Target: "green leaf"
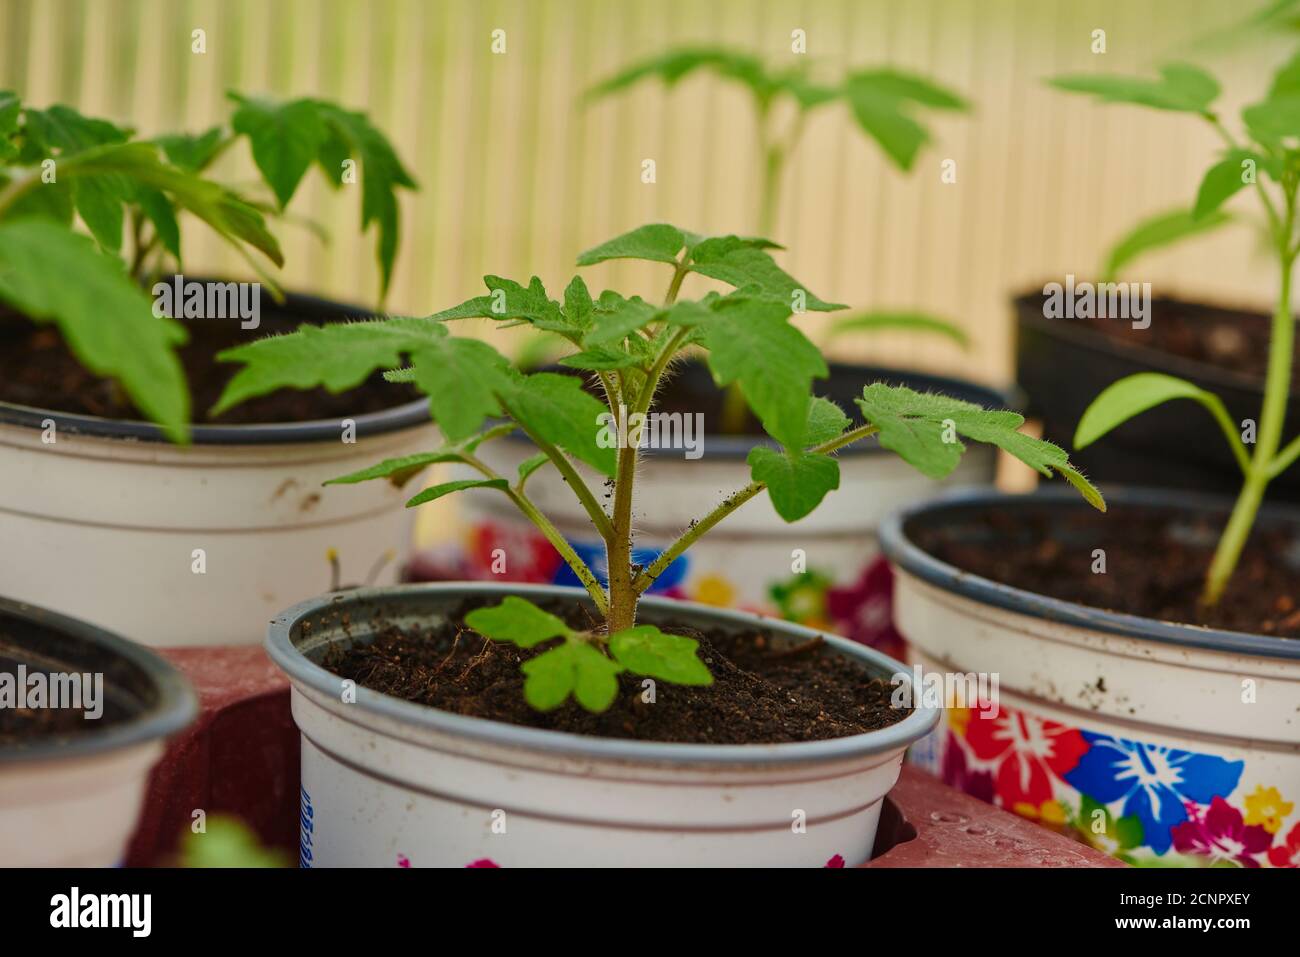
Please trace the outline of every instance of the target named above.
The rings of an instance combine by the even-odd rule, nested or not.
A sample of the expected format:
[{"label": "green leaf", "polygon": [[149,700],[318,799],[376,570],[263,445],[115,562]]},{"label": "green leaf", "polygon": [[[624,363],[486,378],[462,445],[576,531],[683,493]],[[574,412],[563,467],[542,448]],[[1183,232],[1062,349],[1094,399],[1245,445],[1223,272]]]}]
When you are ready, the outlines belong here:
[{"label": "green leaf", "polygon": [[135,199],[144,215],[153,225],[159,240],[167,251],[179,260],[180,256],[180,230],[172,204],[162,192],[151,187],[141,187],[135,189]]},{"label": "green leaf", "polygon": [[638,297],[627,299],[612,291],[604,291],[593,312],[593,326],[582,336],[582,345],[587,348],[615,345],[647,325],[659,316],[659,309]]},{"label": "green leaf", "polygon": [[543,372],[525,376],[509,394],[501,396],[512,417],[530,433],[558,446],[576,458],[590,465],[606,476],[613,477],[616,471],[617,451],[613,448],[602,448],[598,443],[601,416],[608,413],[605,405],[583,389],[582,381],[577,376]]},{"label": "green leaf", "polygon": [[1103,75],[1072,75],[1053,78],[1048,82],[1053,86],[1066,91],[1090,94],[1105,102],[1134,104],[1165,110],[1205,114],[1220,92],[1220,87],[1213,77],[1199,68],[1188,64],[1169,64],[1160,69],[1160,79]]},{"label": "green leaf", "polygon": [[1141,222],[1112,247],[1102,271],[1102,282],[1113,281],[1120,270],[1142,254],[1217,228],[1231,221],[1231,217],[1221,211],[1210,212],[1198,218],[1185,209],[1157,215]]},{"label": "green leaf", "polygon": [[[239,240],[259,250],[279,266],[284,262],[277,240],[267,231],[262,214],[224,187],[164,163],[159,156],[158,147],[151,143],[133,142],[91,148],[60,162],[60,177],[106,177],[111,182],[130,182],[137,191],[141,187],[153,188],[168,194],[174,203],[192,212],[229,241],[237,245]],[[130,187],[122,187],[120,200],[128,201],[136,197]]]},{"label": "green leaf", "polygon": [[458,442],[468,438],[480,429],[486,419],[500,415],[501,411],[497,396],[500,391],[510,387],[512,374],[507,360],[488,343],[479,340],[448,335],[444,326],[437,326],[442,332],[411,352],[416,384],[429,398],[431,414],[449,442]]},{"label": "green leaf", "polygon": [[635,63],[593,87],[587,93],[588,98],[597,98],[623,90],[645,79],[658,78],[670,87],[692,72],[707,70],[742,83],[761,99],[770,98],[779,84],[767,72],[761,60],[749,54],[719,48],[703,47],[688,47],[669,50],[662,54]]},{"label": "green leaf", "polygon": [[537,710],[548,711],[558,707],[572,694],[584,709],[599,713],[609,708],[618,692],[617,675],[625,669],[588,644],[570,640],[525,662],[521,667],[525,677],[524,695],[528,703]]},{"label": "green leaf", "polygon": [[529,648],[556,637],[570,638],[576,634],[563,620],[543,610],[530,601],[512,595],[506,597],[499,605],[474,609],[465,616],[465,623],[479,633],[491,639],[511,642],[522,648]]},{"label": "green leaf", "polygon": [[360,322],[334,323],[319,327],[304,325],[292,333],[269,337],[222,351],[217,357],[219,361],[243,363],[210,413],[215,416],[241,402],[283,388],[308,389],[320,386],[336,394],[359,386],[377,369],[390,369],[402,366],[402,356],[426,347],[437,337],[447,335],[446,329],[433,320],[401,317]]},{"label": "green leaf", "polygon": [[432,464],[463,461],[463,455],[456,450],[439,450],[434,452],[414,454],[385,460],[373,466],[342,476],[326,480],[323,485],[352,484],[375,479],[386,478],[396,487],[402,487]]},{"label": "green leaf", "polygon": [[813,378],[827,377],[828,370],[819,350],[795,327],[787,321],[789,311],[780,304],[757,299],[723,298],[713,304],[711,318],[703,327],[709,365],[718,386],[737,382],[747,402],[762,422],[766,431],[785,447],[798,449],[804,447]]},{"label": "green leaf", "polygon": [[683,232],[670,224],[649,224],[638,228],[592,248],[580,254],[576,265],[586,266],[613,259],[628,258],[641,259],[676,264],[678,255],[687,242]]},{"label": "green leaf", "polygon": [[956,467],[965,448],[958,436],[997,446],[1048,477],[1058,473],[1077,488],[1092,505],[1104,511],[1104,503],[1100,494],[1069,461],[1065,451],[1052,443],[1019,433],[1024,417],[1009,411],[986,410],[977,405],[938,394],[923,394],[902,386],[892,387],[879,383],[867,385],[857,403],[867,421],[878,427],[880,444],[894,451],[915,468],[931,478],[944,478]]},{"label": "green leaf", "polygon": [[316,104],[309,100],[297,100],[284,103],[275,103],[267,100],[242,97],[232,94],[237,106],[231,120],[233,131],[248,137],[255,163],[275,195],[281,208],[286,207],[326,139],[328,130]]},{"label": "green leaf", "polygon": [[769,254],[749,240],[734,236],[724,236],[704,240],[693,246],[690,251],[692,271],[723,281],[737,288],[746,287],[747,293],[783,303],[789,311],[796,311],[796,293],[801,293],[806,310],[828,311],[846,308],[843,304],[825,302],[780,268]]},{"label": "green leaf", "polygon": [[965,330],[955,324],[941,318],[921,312],[880,310],[849,316],[834,322],[829,329],[830,336],[835,337],[851,333],[896,330],[931,333],[946,336],[965,348],[969,347],[971,341]]},{"label": "green leaf", "polygon": [[185,171],[197,173],[201,172],[209,166],[226,143],[224,132],[222,126],[214,126],[200,134],[167,134],[155,137],[153,142],[159,145],[169,162]]},{"label": "green leaf", "polygon": [[18,155],[18,147],[12,140],[18,131],[18,120],[22,111],[21,102],[17,95],[11,91],[3,90],[0,94],[0,163],[7,162]]},{"label": "green leaf", "polygon": [[1145,372],[1128,376],[1113,383],[1096,396],[1082,415],[1076,429],[1074,444],[1076,449],[1085,448],[1127,420],[1158,405],[1177,399],[1189,399],[1200,403],[1218,419],[1229,422],[1226,408],[1220,398],[1186,380],[1161,373]]},{"label": "green leaf", "polygon": [[753,480],[765,484],[774,508],[785,522],[795,522],[810,514],[821,502],[827,493],[839,487],[840,473],[838,462],[829,455],[797,451],[781,451],[761,446],[752,449],[747,458]]},{"label": "green leaf", "polygon": [[1275,145],[1286,139],[1300,137],[1300,91],[1274,97],[1247,107],[1242,112],[1242,117],[1253,138],[1262,144]]},{"label": "green leaf", "polygon": [[120,177],[83,177],[72,180],[74,204],[78,213],[100,246],[110,253],[117,254],[121,248],[124,217],[123,204],[129,197],[129,187]]},{"label": "green leaf", "polygon": [[490,488],[503,491],[508,490],[508,482],[504,479],[483,479],[481,480],[460,480],[444,483],[425,489],[406,502],[406,507],[410,508],[418,506],[455,492],[472,488]]},{"label": "green leaf", "polygon": [[844,94],[859,125],[883,150],[895,165],[904,170],[910,170],[921,148],[930,138],[928,132],[913,115],[917,107],[945,109],[967,109],[967,104],[960,97],[920,77],[891,70],[869,70],[852,73],[844,84]]},{"label": "green leaf", "polygon": [[809,401],[807,425],[803,441],[806,448],[834,440],[850,427],[852,421],[833,401],[820,397],[812,397]]},{"label": "green leaf", "polygon": [[154,317],[150,300],[128,278],[120,263],[100,253],[89,239],[48,220],[30,219],[0,223],[0,298],[36,321],[54,323],[77,360],[91,373],[116,379],[141,413],[160,426],[168,437],[177,442],[188,441],[189,397],[183,370],[175,349],[187,340],[183,327],[169,319]]},{"label": "green leaf", "polygon": [[126,142],[129,137],[129,131],[105,120],[86,117],[66,105],[55,105],[46,110],[39,110],[28,107],[24,112],[26,123],[26,136],[47,153],[52,150],[59,150],[62,155],[74,154],[98,146]]},{"label": "green leaf", "polygon": [[542,330],[559,333],[572,341],[578,341],[591,323],[591,313],[580,305],[575,318],[571,320],[558,303],[550,299],[540,279],[534,275],[527,288],[512,280],[490,275],[484,277],[484,283],[490,291],[489,295],[476,297],[459,305],[435,314],[432,318],[439,321],[448,321],[466,318],[487,318],[500,321],[522,320]]},{"label": "green leaf", "polygon": [[518,470],[519,484],[521,488],[533,473],[550,462],[550,458],[545,452],[540,452],[527,459],[519,465]]},{"label": "green leaf", "polygon": [[640,355],[611,346],[598,346],[561,358],[559,364],[568,367],[592,371],[608,371],[636,367],[644,363]]},{"label": "green leaf", "polygon": [[1232,196],[1248,184],[1246,180],[1247,170],[1253,168],[1256,174],[1265,161],[1256,154],[1240,150],[1233,150],[1207,171],[1200,185],[1192,213],[1192,220],[1201,220],[1218,209]]},{"label": "green leaf", "polygon": [[609,639],[609,649],[614,658],[632,673],[683,685],[704,686],[713,684],[713,676],[697,655],[698,642],[690,638],[664,633],[652,625],[640,625],[614,633]]}]

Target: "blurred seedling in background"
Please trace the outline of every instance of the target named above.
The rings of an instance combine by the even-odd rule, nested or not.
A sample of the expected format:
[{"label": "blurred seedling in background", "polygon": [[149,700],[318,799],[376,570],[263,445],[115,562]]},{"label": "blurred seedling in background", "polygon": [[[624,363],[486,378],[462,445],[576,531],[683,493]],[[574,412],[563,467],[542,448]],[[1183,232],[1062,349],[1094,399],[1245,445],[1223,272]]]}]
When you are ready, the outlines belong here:
[{"label": "blurred seedling in background", "polygon": [[[754,55],[729,49],[682,47],[633,64],[588,91],[587,100],[599,99],[657,78],[669,89],[692,73],[708,72],[741,85],[749,91],[754,109],[760,169],[756,231],[759,236],[778,236],[777,221],[788,161],[800,143],[811,113],[840,104],[846,105],[858,128],[877,144],[888,161],[901,171],[912,171],[922,148],[932,139],[919,117],[926,111],[967,111],[970,105],[957,94],[922,76],[888,68],[858,68],[828,83],[815,78],[805,56],[798,57],[795,65],[777,67]],[[846,317],[832,324],[828,333],[833,337],[853,333],[899,330],[942,335],[966,348],[970,341],[962,328],[941,318],[913,309],[873,310]],[[744,399],[734,388],[727,391],[723,412],[723,430],[731,434],[744,431]]]}]

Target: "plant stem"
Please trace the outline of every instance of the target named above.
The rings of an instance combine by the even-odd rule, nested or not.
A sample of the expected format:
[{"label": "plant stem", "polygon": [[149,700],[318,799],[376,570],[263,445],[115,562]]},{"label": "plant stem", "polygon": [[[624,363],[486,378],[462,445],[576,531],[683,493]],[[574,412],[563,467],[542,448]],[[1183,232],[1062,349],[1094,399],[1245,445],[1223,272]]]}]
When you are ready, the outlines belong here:
[{"label": "plant stem", "polygon": [[[608,516],[598,502],[590,489],[563,452],[554,445],[520,424],[522,430],[553,463],[565,481],[574,492],[602,539],[608,540],[613,530]],[[521,421],[511,413],[511,417],[517,422]]]},{"label": "plant stem", "polygon": [[1291,310],[1291,287],[1295,255],[1291,245],[1296,213],[1296,183],[1289,179],[1283,183],[1286,203],[1284,220],[1274,234],[1281,265],[1280,289],[1272,323],[1264,399],[1261,411],[1256,445],[1243,486],[1217,546],[1206,579],[1201,599],[1202,607],[1212,607],[1219,601],[1235,570],[1254,523],[1276,463],[1290,394],[1295,320]]},{"label": "plant stem", "polygon": [[[755,481],[750,483],[726,498],[707,515],[692,525],[650,565],[636,576],[633,585],[637,595],[644,593],[673,561],[686,551],[689,546],[738,509],[765,489],[765,483]],[[875,425],[864,425],[848,431],[834,439],[808,450],[812,454],[830,454],[848,445],[875,434],[878,430]]]},{"label": "plant stem", "polygon": [[[521,487],[508,487],[504,492],[514,505],[534,524],[570,567],[591,596],[600,614],[607,614],[608,603],[602,587],[592,571],[579,556],[567,540],[524,493]],[[461,453],[462,461],[489,479],[499,479],[504,478],[475,456],[468,453]]]}]

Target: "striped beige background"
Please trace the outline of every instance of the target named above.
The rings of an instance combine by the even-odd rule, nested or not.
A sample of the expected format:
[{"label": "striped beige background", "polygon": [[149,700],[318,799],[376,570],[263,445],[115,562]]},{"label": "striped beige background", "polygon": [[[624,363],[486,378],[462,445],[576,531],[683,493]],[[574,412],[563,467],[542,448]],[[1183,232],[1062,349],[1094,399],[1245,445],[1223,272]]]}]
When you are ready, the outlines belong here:
[{"label": "striped beige background", "polygon": [[[752,230],[757,207],[753,128],[745,95],[710,78],[692,79],[667,95],[657,85],[584,109],[578,93],[629,59],[684,41],[732,44],[790,60],[790,31],[806,29],[810,55],[832,74],[846,66],[891,63],[929,73],[975,101],[973,115],[939,117],[936,142],[908,178],[887,167],[838,105],[816,115],[791,165],[777,238],[789,245],[786,267],[820,295],[863,306],[921,306],[959,319],[978,339],[970,355],[944,343],[892,334],[841,345],[843,351],[998,381],[1011,371],[1010,292],[1051,277],[1092,271],[1108,242],[1138,217],[1190,200],[1216,140],[1192,119],[1121,107],[1101,108],[1045,88],[1040,78],[1065,70],[1142,70],[1186,52],[1188,40],[1247,14],[1251,7],[1208,0],[638,0],[14,0],[0,0],[0,82],[38,106],[61,101],[153,132],[203,128],[225,113],[224,90],[327,96],[366,110],[389,133],[424,189],[403,201],[404,233],[389,308],[423,314],[478,293],[484,271],[523,278],[535,271],[558,294],[578,250],[646,220],[669,220],[699,231]],[[373,302],[377,286],[372,239],[357,236],[357,200],[339,201],[316,180],[297,197],[294,211],[326,225],[334,239],[326,246],[305,229],[285,226],[288,285]],[[1164,289],[1265,303],[1275,287],[1248,232],[1238,229],[1150,259],[1135,276]],[[1265,39],[1206,56],[1237,107],[1263,92],[1271,68],[1287,54],[1285,42]],[[636,265],[611,264],[590,270],[589,282],[657,295],[664,276]],[[187,234],[191,271],[241,268],[196,227]],[[246,154],[221,169],[235,181],[252,177]],[[939,163],[949,157],[959,164],[956,185],[940,183]],[[1107,54],[1090,53],[1091,30],[1107,30]],[[640,183],[641,162],[656,159],[658,183]],[[207,53],[191,53],[191,30],[207,32]],[[491,53],[491,33],[505,30],[506,54]]]}]

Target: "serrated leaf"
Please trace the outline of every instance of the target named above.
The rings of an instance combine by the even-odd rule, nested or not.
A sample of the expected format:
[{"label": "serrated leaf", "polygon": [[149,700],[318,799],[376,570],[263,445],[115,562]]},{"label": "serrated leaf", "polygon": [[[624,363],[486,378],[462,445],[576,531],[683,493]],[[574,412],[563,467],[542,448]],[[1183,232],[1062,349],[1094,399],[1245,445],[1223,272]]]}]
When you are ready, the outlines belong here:
[{"label": "serrated leaf", "polygon": [[153,188],[140,186],[135,189],[135,199],[144,215],[153,225],[156,234],[164,249],[179,260],[180,256],[180,230],[172,204],[161,191]]},{"label": "serrated leaf", "polygon": [[325,481],[323,485],[352,484],[375,479],[386,478],[396,487],[402,487],[432,464],[463,461],[463,456],[455,450],[439,450],[432,452],[414,454],[385,460],[373,466]]},{"label": "serrated leaf", "polygon": [[707,361],[719,387],[737,383],[750,406],[762,422],[767,432],[787,448],[803,448],[807,425],[808,405],[813,379],[828,376],[828,370],[820,351],[788,320],[788,310],[779,304],[757,299],[725,298],[713,303],[711,319],[702,326],[705,344],[709,351]]},{"label": "serrated leaf", "polygon": [[1159,79],[1105,75],[1071,75],[1052,78],[1049,83],[1059,89],[1093,95],[1104,102],[1140,105],[1163,110],[1200,113],[1206,113],[1210,105],[1218,96],[1220,89],[1214,78],[1200,68],[1186,64],[1170,64],[1161,68]]},{"label": "serrated leaf", "polygon": [[660,223],[642,226],[583,252],[577,257],[577,265],[586,266],[613,259],[628,258],[641,259],[676,264],[678,255],[687,242],[683,232],[675,226]]},{"label": "serrated leaf", "polygon": [[511,373],[508,361],[489,344],[480,340],[456,337],[447,334],[444,326],[438,326],[443,332],[411,352],[415,383],[428,396],[432,416],[438,423],[448,441],[458,442],[468,438],[481,428],[485,420],[499,415],[501,411],[496,394],[509,386]]},{"label": "serrated leaf", "polygon": [[568,641],[525,662],[521,667],[525,677],[524,695],[529,704],[537,710],[548,711],[558,707],[572,694],[585,710],[600,713],[611,705],[618,692],[617,675],[625,669],[590,645],[582,642]]},{"label": "serrated leaf", "polygon": [[217,415],[242,401],[283,388],[307,389],[320,386],[336,394],[358,386],[376,370],[401,367],[403,356],[424,348],[437,337],[447,335],[446,328],[433,320],[402,317],[358,322],[334,323],[319,327],[305,324],[293,333],[269,337],[223,351],[216,356],[219,361],[244,363],[243,367],[232,378],[210,414]]},{"label": "serrated leaf", "polygon": [[746,287],[748,292],[784,304],[789,312],[796,307],[796,293],[801,293],[806,310],[827,311],[846,308],[843,304],[825,302],[780,268],[768,253],[750,241],[734,235],[707,239],[693,246],[690,251],[691,270],[725,282],[737,288]]},{"label": "serrated leaf", "polygon": [[970,339],[965,330],[955,324],[934,315],[911,310],[879,310],[846,317],[835,321],[828,330],[832,338],[853,333],[897,330],[902,331],[931,333],[945,336],[965,348],[970,345]]},{"label": "serrated leaf", "polygon": [[474,609],[465,616],[465,624],[487,638],[511,642],[522,648],[529,648],[556,637],[570,637],[576,634],[562,619],[545,611],[526,599],[510,594],[499,605]]},{"label": "serrated leaf", "polygon": [[474,488],[489,488],[504,491],[508,489],[508,482],[504,479],[479,479],[477,480],[457,480],[426,488],[406,502],[406,508],[415,507],[459,491]]},{"label": "serrated leaf", "polygon": [[582,337],[582,345],[586,348],[614,345],[631,336],[657,318],[659,310],[639,297],[626,298],[612,291],[604,291],[596,304],[592,316],[592,324]]},{"label": "serrated leaf", "polygon": [[833,401],[820,397],[813,397],[809,400],[807,424],[803,441],[804,447],[812,447],[838,438],[851,424],[851,420]]},{"label": "serrated leaf", "polygon": [[561,358],[559,364],[567,367],[591,371],[611,371],[639,366],[644,362],[640,355],[612,346],[598,346]]},{"label": "serrated leaf", "polygon": [[501,396],[512,416],[530,433],[558,446],[576,458],[590,465],[606,476],[614,477],[618,452],[613,448],[603,448],[598,444],[601,416],[608,412],[604,404],[583,389],[581,380],[576,376],[544,372],[525,376],[508,395]]},{"label": "serrated leaf", "polygon": [[788,522],[795,522],[811,513],[829,492],[839,487],[840,473],[838,462],[828,455],[798,451],[781,451],[761,446],[751,449],[747,459],[753,480],[766,485],[773,506],[782,519]]},{"label": "serrated leaf", "polygon": [[316,104],[308,100],[297,100],[281,103],[231,94],[238,106],[230,119],[233,131],[248,137],[255,163],[275,195],[281,209],[286,207],[328,135],[328,130]]},{"label": "serrated leaf", "polygon": [[116,379],[143,415],[160,426],[172,441],[188,441],[189,395],[176,349],[188,338],[182,326],[169,319],[154,317],[150,300],[128,278],[120,263],[98,252],[91,240],[49,220],[30,219],[0,223],[0,298],[38,322],[54,323],[77,360],[91,373]]},{"label": "serrated leaf", "polygon": [[44,150],[59,150],[62,155],[74,154],[99,146],[127,142],[130,132],[106,120],[86,117],[67,105],[55,105],[46,110],[40,110],[29,107],[24,110],[26,136]]},{"label": "serrated leaf", "polygon": [[1217,228],[1231,221],[1231,217],[1221,211],[1210,212],[1198,218],[1185,209],[1157,215],[1141,222],[1113,246],[1102,269],[1102,281],[1113,281],[1121,269],[1142,254]]},{"label": "serrated leaf", "polygon": [[573,341],[578,341],[591,323],[590,315],[584,312],[573,322],[566,316],[559,303],[549,298],[540,278],[534,276],[527,287],[505,278],[490,275],[484,277],[484,283],[490,291],[489,295],[476,297],[459,305],[435,314],[432,318],[443,322],[466,318],[487,318],[500,321],[523,320],[541,330],[558,333]]},{"label": "serrated leaf", "polygon": [[[348,143],[351,152],[359,158],[361,169],[362,201],[361,214],[363,231],[375,222],[378,231],[377,258],[381,273],[381,294],[386,294],[389,286],[399,238],[399,211],[396,193],[397,188],[416,189],[417,184],[403,165],[386,137],[372,124],[364,113],[346,110],[317,100],[327,122],[333,125],[337,139]],[[332,140],[326,139],[327,148]]]},{"label": "serrated leaf", "polygon": [[639,625],[615,633],[609,637],[609,649],[614,658],[630,672],[678,684],[692,686],[704,686],[713,684],[713,676],[697,655],[699,641],[686,637],[664,633],[652,625]]},{"label": "serrated leaf", "polygon": [[1018,432],[1024,418],[1017,413],[1001,410],[987,410],[975,404],[932,393],[923,394],[902,386],[891,387],[880,383],[873,383],[864,388],[863,396],[856,401],[866,420],[877,427],[880,444],[894,451],[915,468],[931,478],[943,478],[956,467],[965,448],[958,436],[997,446],[1047,477],[1059,472],[1081,491],[1091,504],[1104,510],[1102,497],[1070,463],[1064,450],[1054,444]]}]

